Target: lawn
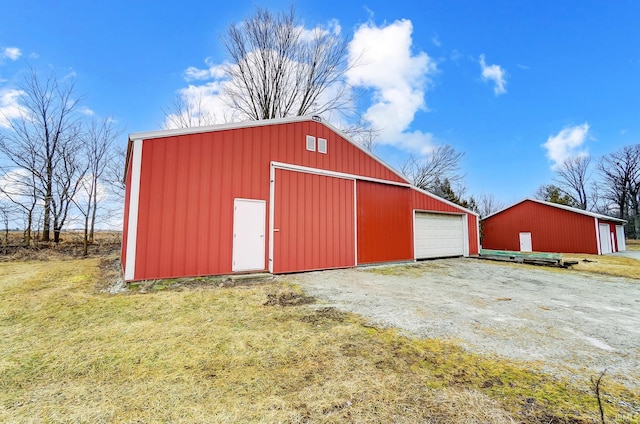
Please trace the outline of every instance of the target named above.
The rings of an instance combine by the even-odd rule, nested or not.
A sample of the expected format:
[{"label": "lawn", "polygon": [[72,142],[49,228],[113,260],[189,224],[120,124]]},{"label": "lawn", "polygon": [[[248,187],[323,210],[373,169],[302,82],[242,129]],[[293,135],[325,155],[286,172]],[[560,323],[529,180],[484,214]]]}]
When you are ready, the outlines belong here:
[{"label": "lawn", "polygon": [[568,254],[562,254],[563,261],[579,261],[576,265],[571,266],[572,270],[595,273],[630,278],[640,280],[640,260],[619,256],[599,255],[595,255],[576,253]]},{"label": "lawn", "polygon": [[626,249],[628,250],[632,250],[636,251],[640,250],[640,240],[631,239],[627,239],[626,242]]},{"label": "lawn", "polygon": [[[438,341],[408,338],[391,329],[377,329],[356,316],[317,306],[295,287],[285,283],[267,283],[225,288],[204,279],[178,285],[160,284],[146,293],[134,290],[126,294],[111,295],[100,292],[109,276],[98,258],[78,260],[0,262],[0,422],[229,422],[407,422],[457,423],[490,422],[591,423],[598,419],[596,398],[589,387],[575,387],[573,382],[557,380],[537,370],[540,365],[515,363],[469,354],[456,346]],[[639,395],[608,382],[605,375],[602,387],[606,415],[622,422],[638,422],[626,405],[640,405]]]}]

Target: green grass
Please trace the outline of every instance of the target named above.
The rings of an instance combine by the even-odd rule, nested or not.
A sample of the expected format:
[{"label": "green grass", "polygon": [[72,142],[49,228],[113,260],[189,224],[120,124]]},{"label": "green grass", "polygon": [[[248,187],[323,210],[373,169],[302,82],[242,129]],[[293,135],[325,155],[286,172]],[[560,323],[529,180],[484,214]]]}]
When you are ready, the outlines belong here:
[{"label": "green grass", "polygon": [[[0,422],[340,422],[460,422],[592,422],[597,416],[595,399],[587,387],[575,387],[572,382],[557,380],[537,370],[538,364],[522,364],[470,354],[453,344],[439,341],[407,338],[391,329],[376,329],[354,315],[327,308],[315,308],[297,287],[276,283],[230,288],[205,285],[181,285],[179,291],[163,284],[145,294],[111,295],[99,293],[101,270],[98,259],[1,263],[0,273]],[[639,396],[604,378],[607,416],[629,413],[618,401],[639,405]]]}]

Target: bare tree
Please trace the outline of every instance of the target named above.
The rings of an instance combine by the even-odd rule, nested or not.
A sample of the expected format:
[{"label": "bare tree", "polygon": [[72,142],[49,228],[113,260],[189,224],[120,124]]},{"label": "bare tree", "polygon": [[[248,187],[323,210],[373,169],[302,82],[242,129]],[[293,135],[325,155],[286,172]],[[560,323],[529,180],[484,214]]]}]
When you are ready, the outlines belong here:
[{"label": "bare tree", "polygon": [[481,194],[478,199],[477,203],[480,216],[484,218],[505,208],[505,204],[501,201],[497,200],[493,194]]},{"label": "bare tree", "polygon": [[37,181],[36,176],[23,169],[9,170],[3,170],[3,174],[0,186],[0,194],[5,198],[23,213],[25,222],[23,242],[25,247],[31,246],[32,241],[32,233],[34,222],[34,217],[38,203],[39,198]]},{"label": "bare tree", "polygon": [[127,151],[127,146],[119,146],[114,144],[111,148],[108,161],[105,172],[105,182],[107,183],[109,191],[118,198],[124,200],[124,197],[126,188],[125,179],[125,171]]},{"label": "bare tree", "polygon": [[53,220],[54,242],[59,243],[62,229],[66,223],[71,205],[80,189],[86,174],[89,167],[89,163],[82,153],[82,145],[79,140],[80,135],[76,133],[73,137],[60,145],[58,161],[53,169],[52,174],[53,178],[51,202],[51,212]]},{"label": "bare tree", "polygon": [[88,245],[94,241],[96,216],[98,208],[101,183],[111,159],[113,141],[120,135],[121,131],[115,127],[114,122],[110,117],[100,120],[96,119],[92,120],[84,135],[83,149],[82,153],[87,162],[86,175],[80,181],[79,192],[72,198],[74,203],[84,218],[83,253],[86,257],[88,251]]},{"label": "bare tree", "polygon": [[65,155],[69,155],[72,149],[70,145],[77,142],[78,126],[77,110],[80,99],[75,96],[73,83],[66,79],[59,81],[53,73],[41,79],[35,68],[30,68],[20,89],[19,105],[21,112],[17,118],[10,119],[8,135],[0,141],[0,152],[18,169],[23,169],[33,176],[36,183],[33,191],[43,202],[43,226],[42,237],[43,241],[50,241],[50,227],[52,218],[59,223],[64,207],[60,204],[54,205],[54,192],[56,184],[62,183],[64,187],[57,187],[58,194],[63,193],[65,183],[59,179],[66,172],[56,173],[56,168],[66,162]]},{"label": "bare tree", "polygon": [[557,175],[555,181],[560,189],[574,200],[578,208],[585,210],[587,209],[588,198],[586,189],[590,178],[590,174],[589,170],[590,160],[590,156],[576,156],[565,160],[557,171]]},{"label": "bare tree", "polygon": [[[599,169],[602,179],[603,196],[616,205],[619,218],[624,219],[629,218],[629,206],[631,204],[637,207],[640,175],[640,144],[635,145],[626,146],[615,152],[606,155],[601,158],[599,165]],[[640,222],[636,222],[636,234],[640,233]],[[633,209],[633,215],[635,218],[639,211]]]},{"label": "bare tree", "polygon": [[16,206],[10,202],[4,201],[0,201],[0,218],[4,227],[4,254],[8,254],[9,236],[9,225],[15,212]]},{"label": "bare tree", "polygon": [[225,86],[225,94],[231,108],[240,112],[244,119],[257,120],[322,113],[331,110],[345,110],[351,103],[351,94],[344,75],[349,68],[347,57],[348,42],[336,32],[315,28],[309,31],[299,24],[293,6],[288,11],[275,14],[258,6],[253,15],[239,24],[232,24],[221,39],[232,61],[224,69],[228,82]]},{"label": "bare tree", "polygon": [[177,94],[172,104],[167,108],[163,110],[165,117],[165,121],[163,125],[166,129],[196,127],[213,125],[217,123],[215,113],[207,107],[201,93],[197,93],[195,98],[188,97],[182,93]]},{"label": "bare tree", "polygon": [[401,173],[411,181],[416,187],[429,191],[434,191],[438,189],[441,182],[447,180],[450,186],[460,183],[463,179],[465,175],[460,174],[460,161],[465,153],[456,151],[451,145],[441,145],[434,148],[432,152],[425,158],[417,158],[412,156],[405,162],[401,168]]},{"label": "bare tree", "polygon": [[342,132],[353,140],[363,148],[371,153],[374,153],[379,143],[378,139],[380,132],[380,130],[367,126],[364,122],[360,121],[357,124],[347,127],[341,129]]}]

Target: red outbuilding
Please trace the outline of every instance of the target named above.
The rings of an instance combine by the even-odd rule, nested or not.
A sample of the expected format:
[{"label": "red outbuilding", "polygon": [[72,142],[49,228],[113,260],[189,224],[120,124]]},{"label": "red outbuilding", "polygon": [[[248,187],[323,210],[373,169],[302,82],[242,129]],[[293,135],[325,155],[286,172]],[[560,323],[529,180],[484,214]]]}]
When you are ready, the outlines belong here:
[{"label": "red outbuilding", "polygon": [[356,266],[362,264],[416,260],[424,258],[476,255],[479,250],[478,216],[473,212],[412,186],[404,177],[317,117],[290,118],[130,134],[126,168],[126,190],[122,258],[125,280],[133,280],[255,272],[284,273]]},{"label": "red outbuilding", "polygon": [[482,224],[483,233],[482,248],[487,249],[529,252],[533,251],[541,252],[604,254],[625,250],[624,220],[610,217],[567,206],[528,198],[483,219]]}]

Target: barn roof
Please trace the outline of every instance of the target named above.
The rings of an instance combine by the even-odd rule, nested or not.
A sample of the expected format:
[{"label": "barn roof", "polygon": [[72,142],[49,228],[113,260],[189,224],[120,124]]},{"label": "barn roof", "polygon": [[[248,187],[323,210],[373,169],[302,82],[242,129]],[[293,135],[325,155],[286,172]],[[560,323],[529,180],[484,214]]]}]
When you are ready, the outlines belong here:
[{"label": "barn roof", "polygon": [[518,205],[527,201],[529,201],[552,207],[569,211],[575,213],[592,217],[604,220],[623,223],[625,223],[628,221],[621,219],[612,217],[576,208],[568,206],[532,198],[526,198],[514,204],[492,214],[482,219],[485,220],[499,214]]}]

